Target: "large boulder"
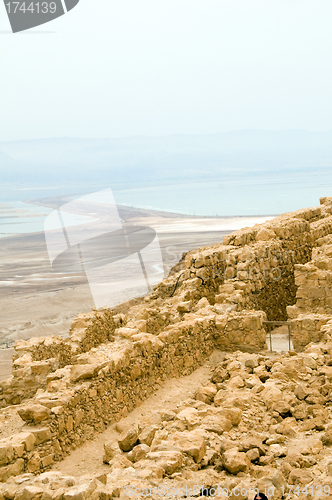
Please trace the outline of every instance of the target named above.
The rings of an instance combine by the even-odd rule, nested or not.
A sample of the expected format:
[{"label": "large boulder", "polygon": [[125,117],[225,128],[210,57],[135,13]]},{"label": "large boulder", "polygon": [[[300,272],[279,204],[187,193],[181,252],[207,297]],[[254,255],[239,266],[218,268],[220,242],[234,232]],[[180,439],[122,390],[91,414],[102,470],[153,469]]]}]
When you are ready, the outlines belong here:
[{"label": "large boulder", "polygon": [[170,475],[174,473],[180,469],[183,463],[183,455],[181,452],[173,450],[175,451],[164,451],[152,452],[148,453],[147,458],[154,461],[158,465],[164,469],[166,474]]},{"label": "large boulder", "polygon": [[277,402],[281,400],[283,396],[281,390],[276,387],[273,385],[269,385],[264,388],[260,395],[265,404],[268,409],[271,409],[276,403]]},{"label": "large boulder", "polygon": [[138,439],[138,428],[137,426],[133,426],[123,431],[119,437],[118,442],[119,446],[122,451],[127,452],[131,450],[137,443]]},{"label": "large boulder", "polygon": [[231,422],[231,424],[235,426],[239,425],[240,422],[242,417],[242,411],[240,408],[232,407],[222,407],[218,408],[218,414],[223,417],[224,417]]},{"label": "large boulder", "polygon": [[14,450],[12,445],[4,440],[0,443],[0,465],[4,465],[9,463],[13,460],[14,454]]},{"label": "large boulder", "polygon": [[136,446],[127,454],[127,458],[133,462],[137,462],[146,458],[147,455],[150,451],[150,447],[145,444],[140,444]]},{"label": "large boulder", "polygon": [[230,431],[232,427],[232,423],[226,417],[219,415],[210,415],[212,416],[207,416],[203,419],[200,427],[205,430],[209,432],[214,432],[220,435],[224,432],[226,432]]},{"label": "large boulder", "polygon": [[329,425],[324,433],[321,437],[322,443],[326,446],[331,446],[332,444],[332,425]]},{"label": "large boulder", "polygon": [[184,422],[188,429],[192,428],[200,423],[200,416],[198,411],[194,408],[188,407],[181,411],[177,414],[176,419],[181,421]]},{"label": "large boulder", "polygon": [[118,443],[117,443],[113,441],[108,441],[104,443],[104,453],[103,462],[105,463],[109,463],[111,459],[112,459],[117,455],[121,454],[122,453]]},{"label": "large boulder", "polygon": [[140,443],[142,444],[146,444],[147,446],[151,446],[153,440],[156,432],[158,430],[158,426],[156,425],[149,425],[145,427],[144,427],[139,434],[138,438]]},{"label": "large boulder", "polygon": [[222,460],[223,465],[226,470],[232,474],[237,474],[240,472],[247,472],[250,465],[250,461],[246,453],[238,451],[238,448],[232,448],[227,450],[223,453]]},{"label": "large boulder", "polygon": [[206,445],[205,440],[199,430],[188,432],[189,431],[180,432],[176,432],[172,435],[168,441],[170,445],[174,446],[182,452],[188,455],[192,456],[196,463],[199,463],[203,459],[206,452]]},{"label": "large boulder", "polygon": [[35,404],[31,404],[29,405],[18,409],[18,413],[23,420],[27,422],[33,422],[37,424],[49,418],[51,414],[51,410],[43,405]]},{"label": "large boulder", "polygon": [[217,389],[215,385],[211,384],[206,386],[202,387],[197,391],[195,396],[196,400],[202,401],[203,402],[207,404],[211,404],[213,401],[214,397],[217,393]]},{"label": "large boulder", "polygon": [[72,382],[76,382],[80,380],[83,380],[93,378],[97,371],[98,367],[96,364],[84,364],[80,365],[73,365],[71,368],[70,378]]},{"label": "large boulder", "polygon": [[310,471],[296,468],[296,469],[292,470],[288,478],[288,483],[291,485],[305,485],[311,482],[313,477]]}]

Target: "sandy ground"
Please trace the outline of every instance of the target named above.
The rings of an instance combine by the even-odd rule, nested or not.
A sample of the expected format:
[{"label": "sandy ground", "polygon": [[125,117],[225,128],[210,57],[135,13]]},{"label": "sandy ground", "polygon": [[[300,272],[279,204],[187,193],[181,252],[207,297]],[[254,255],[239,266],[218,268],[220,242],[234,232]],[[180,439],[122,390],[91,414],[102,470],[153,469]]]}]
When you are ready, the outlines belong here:
[{"label": "sandy ground", "polygon": [[[55,273],[50,266],[44,233],[36,233],[5,238],[0,238],[0,380],[8,377],[11,372],[11,359],[13,343],[18,339],[27,339],[37,336],[59,335],[66,336],[72,321],[79,313],[90,311],[95,306],[85,273]],[[224,235],[242,227],[249,226],[262,222],[273,217],[194,217],[122,207],[119,211],[122,219],[129,223],[153,227],[157,232],[162,252],[165,274],[181,259],[183,253],[198,247],[221,242]]]}]

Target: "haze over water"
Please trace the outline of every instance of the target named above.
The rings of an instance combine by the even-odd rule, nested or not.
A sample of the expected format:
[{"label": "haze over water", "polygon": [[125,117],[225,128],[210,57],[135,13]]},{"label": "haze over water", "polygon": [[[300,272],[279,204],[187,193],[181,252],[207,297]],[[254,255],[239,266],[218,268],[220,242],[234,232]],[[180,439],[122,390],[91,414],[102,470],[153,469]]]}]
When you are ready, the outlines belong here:
[{"label": "haze over water", "polygon": [[[50,213],[44,209],[23,206],[17,202],[36,200],[41,204],[51,198],[74,197],[108,188],[112,188],[117,204],[189,215],[230,217],[234,216],[275,215],[304,207],[319,205],[319,197],[332,195],[332,132],[286,131],[253,131],[248,130],[211,135],[155,137],[136,137],[117,139],[75,139],[67,138],[24,141],[0,142],[2,202],[14,202],[11,206],[11,218],[15,211],[32,210],[29,215],[35,215],[38,219],[26,221],[34,232],[39,223],[42,231],[42,214]],[[18,229],[20,220],[9,219],[3,206],[1,214],[2,232],[9,233]]]}]

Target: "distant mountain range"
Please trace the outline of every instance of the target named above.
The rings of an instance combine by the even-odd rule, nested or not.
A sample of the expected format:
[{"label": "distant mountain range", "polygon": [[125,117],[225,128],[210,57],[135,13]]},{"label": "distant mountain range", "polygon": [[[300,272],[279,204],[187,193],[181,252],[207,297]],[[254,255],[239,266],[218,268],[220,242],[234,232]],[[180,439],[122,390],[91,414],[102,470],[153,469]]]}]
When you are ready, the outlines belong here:
[{"label": "distant mountain range", "polygon": [[313,132],[297,130],[281,131],[245,130],[209,135],[178,135],[163,137],[135,137],[112,139],[94,139],[58,138],[4,142],[0,142],[0,181],[36,184],[59,182],[111,182],[115,184],[129,183],[134,186],[196,181],[233,176],[252,176],[263,173],[313,171],[318,170],[323,172],[332,167],[332,132]]}]

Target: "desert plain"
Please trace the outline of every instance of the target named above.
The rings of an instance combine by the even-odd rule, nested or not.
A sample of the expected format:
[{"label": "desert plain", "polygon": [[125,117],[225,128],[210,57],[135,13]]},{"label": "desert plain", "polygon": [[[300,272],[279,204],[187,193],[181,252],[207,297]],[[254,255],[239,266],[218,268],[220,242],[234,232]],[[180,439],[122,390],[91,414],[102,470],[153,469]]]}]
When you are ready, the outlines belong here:
[{"label": "desert plain", "polygon": [[[10,376],[14,341],[21,339],[28,339],[32,337],[54,335],[67,336],[72,321],[78,314],[90,311],[95,305],[85,273],[54,272],[50,264],[44,232],[11,235],[0,239],[0,380]],[[242,217],[207,217],[191,216],[120,206],[119,211],[122,220],[129,224],[152,227],[157,233],[162,253],[165,277],[181,258],[184,253],[199,247],[221,242],[224,235],[243,227],[250,226],[273,218],[272,216]],[[43,201],[43,205],[53,209],[59,204],[59,200]],[[6,213],[5,206],[3,206],[2,215]]]}]

